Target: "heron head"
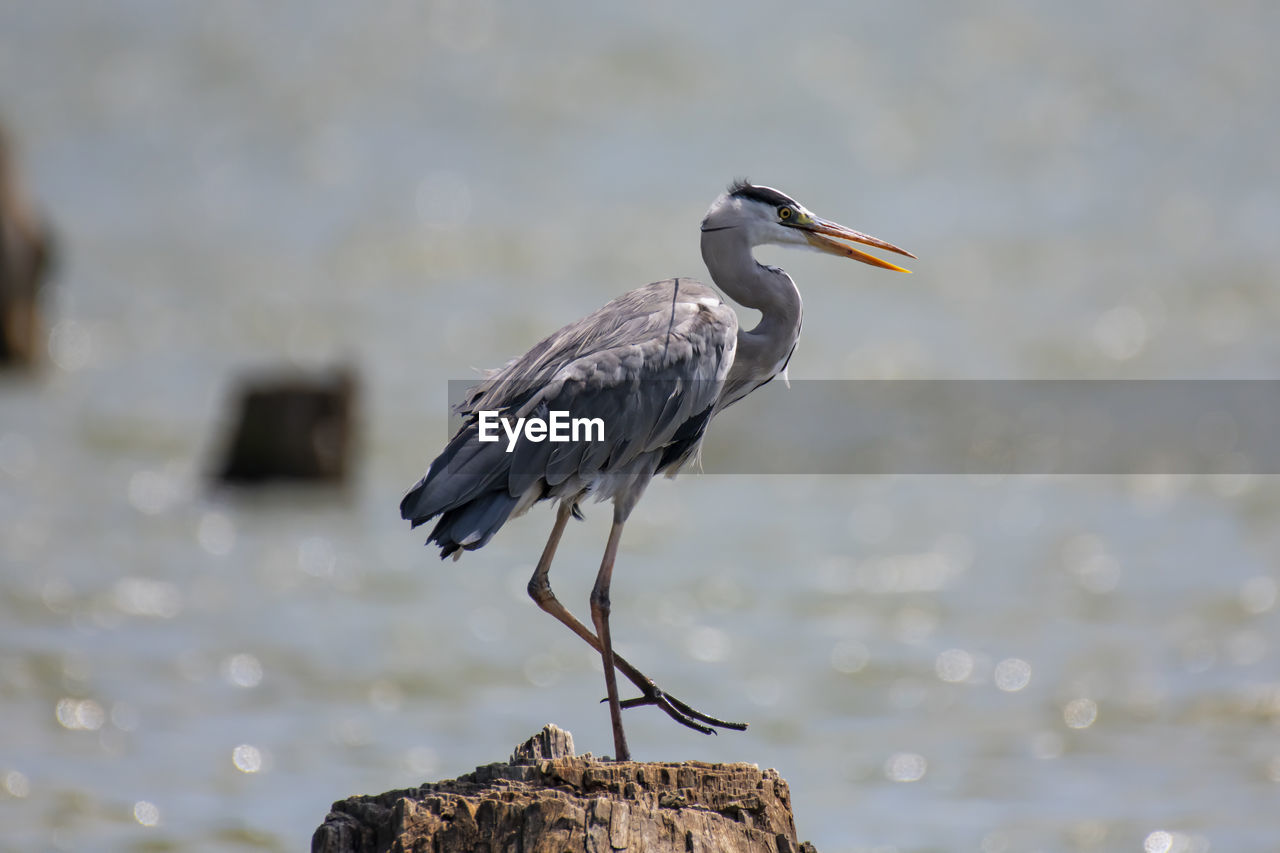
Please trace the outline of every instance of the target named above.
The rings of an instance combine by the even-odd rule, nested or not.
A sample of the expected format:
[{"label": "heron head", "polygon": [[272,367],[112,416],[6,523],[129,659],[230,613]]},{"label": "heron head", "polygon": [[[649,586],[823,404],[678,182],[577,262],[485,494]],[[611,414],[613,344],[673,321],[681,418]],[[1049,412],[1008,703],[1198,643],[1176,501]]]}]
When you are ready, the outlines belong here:
[{"label": "heron head", "polygon": [[850,243],[858,243],[915,258],[911,253],[889,243],[816,216],[792,198],[775,189],[738,180],[714,202],[704,218],[701,228],[705,232],[740,228],[751,245],[773,244],[805,247],[849,258],[881,268],[906,273],[910,271],[854,247]]}]

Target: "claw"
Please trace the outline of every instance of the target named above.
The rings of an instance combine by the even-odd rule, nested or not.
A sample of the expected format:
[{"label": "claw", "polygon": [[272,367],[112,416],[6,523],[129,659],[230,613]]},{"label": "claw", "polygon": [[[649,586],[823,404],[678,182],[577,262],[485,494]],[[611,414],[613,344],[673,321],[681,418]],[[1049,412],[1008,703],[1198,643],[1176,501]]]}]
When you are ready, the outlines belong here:
[{"label": "claw", "polygon": [[703,734],[712,735],[718,733],[711,727],[697,722],[682,713],[674,707],[664,698],[650,698],[643,696],[628,700],[624,700],[619,703],[621,708],[625,709],[649,705],[656,705],[675,721],[680,724]]},{"label": "claw", "polygon": [[748,723],[724,721],[698,711],[692,708],[674,697],[667,696],[663,697],[683,714],[715,727],[743,731],[748,727]]},{"label": "claw", "polygon": [[701,733],[710,735],[717,734],[716,727],[741,731],[747,728],[749,724],[725,721],[698,711],[680,700],[665,693],[651,682],[643,687],[644,695],[619,702],[620,707],[624,709],[652,705],[657,706],[678,723]]}]

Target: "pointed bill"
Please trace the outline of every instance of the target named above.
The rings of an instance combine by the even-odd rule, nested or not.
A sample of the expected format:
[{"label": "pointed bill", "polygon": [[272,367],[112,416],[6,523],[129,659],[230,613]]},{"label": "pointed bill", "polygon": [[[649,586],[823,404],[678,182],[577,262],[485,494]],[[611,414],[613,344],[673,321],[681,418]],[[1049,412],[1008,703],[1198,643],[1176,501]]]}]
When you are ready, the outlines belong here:
[{"label": "pointed bill", "polygon": [[856,248],[843,241],[850,241],[915,258],[913,254],[890,243],[853,230],[829,221],[814,217],[811,224],[803,225],[808,242],[820,251],[839,255],[881,268],[906,273],[911,271]]}]

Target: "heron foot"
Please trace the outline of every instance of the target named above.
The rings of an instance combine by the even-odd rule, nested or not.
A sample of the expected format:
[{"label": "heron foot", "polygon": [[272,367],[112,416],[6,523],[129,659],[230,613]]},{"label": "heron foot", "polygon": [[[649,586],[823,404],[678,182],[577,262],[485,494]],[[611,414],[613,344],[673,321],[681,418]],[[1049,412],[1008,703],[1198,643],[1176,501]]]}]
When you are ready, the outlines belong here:
[{"label": "heron foot", "polygon": [[725,721],[699,711],[680,700],[666,693],[650,681],[641,687],[643,695],[635,698],[621,701],[619,705],[624,709],[652,705],[658,707],[674,720],[682,725],[705,734],[716,734],[719,728],[742,731],[748,728],[747,723]]}]

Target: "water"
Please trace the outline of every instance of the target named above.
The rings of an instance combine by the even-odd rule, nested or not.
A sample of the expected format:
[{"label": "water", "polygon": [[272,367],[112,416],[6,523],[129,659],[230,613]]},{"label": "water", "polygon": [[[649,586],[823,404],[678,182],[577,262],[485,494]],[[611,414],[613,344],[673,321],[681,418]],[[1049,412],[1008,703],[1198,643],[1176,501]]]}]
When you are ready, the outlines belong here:
[{"label": "water", "polygon": [[[797,278],[809,308],[792,378],[1274,378],[1279,364],[1280,278],[1276,7],[1239,1],[1204,11],[1147,2],[1062,4],[642,4],[589,10],[570,3],[205,4],[5,4],[0,13],[0,106],[19,136],[33,192],[58,225],[64,258],[53,298],[47,370],[0,383],[0,850],[302,849],[334,799],[452,776],[494,759],[549,720],[572,730],[582,750],[611,751],[597,662],[522,593],[551,518],[537,511],[461,562],[440,564],[396,518],[395,504],[444,437],[447,381],[495,364],[627,287],[676,274],[702,275],[694,226],[721,186],[741,174],[792,192],[814,211],[907,247],[922,257],[910,279],[815,256],[762,252]],[[693,477],[655,484],[629,526],[615,584],[615,633],[624,652],[674,694],[715,713],[750,720],[749,732],[705,739],[643,709],[627,718],[636,758],[747,761],[778,768],[791,784],[800,832],[826,853],[845,851],[1266,851],[1280,844],[1280,662],[1276,648],[1280,489],[1270,477]],[[205,485],[233,377],[262,365],[354,363],[363,378],[361,475],[338,494],[216,492]],[[609,519],[593,507],[586,524],[571,527],[551,580],[581,614]]]}]

